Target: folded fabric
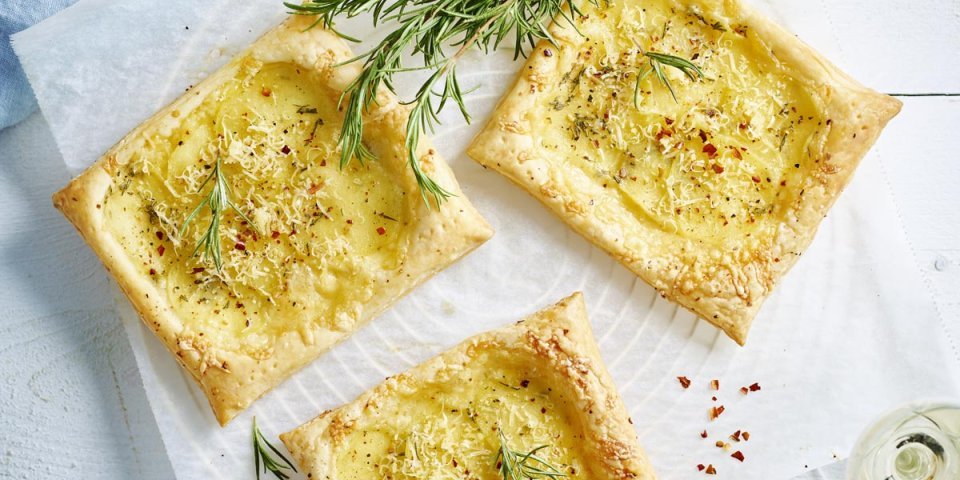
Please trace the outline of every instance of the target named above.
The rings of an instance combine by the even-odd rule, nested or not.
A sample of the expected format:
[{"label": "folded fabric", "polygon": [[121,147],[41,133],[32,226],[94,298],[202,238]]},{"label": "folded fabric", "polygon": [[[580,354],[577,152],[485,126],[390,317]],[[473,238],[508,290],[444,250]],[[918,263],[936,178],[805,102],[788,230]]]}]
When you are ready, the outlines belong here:
[{"label": "folded fabric", "polygon": [[37,104],[28,81],[10,42],[11,35],[27,28],[72,4],[78,0],[0,0],[0,129],[13,125],[24,119],[36,108]]}]

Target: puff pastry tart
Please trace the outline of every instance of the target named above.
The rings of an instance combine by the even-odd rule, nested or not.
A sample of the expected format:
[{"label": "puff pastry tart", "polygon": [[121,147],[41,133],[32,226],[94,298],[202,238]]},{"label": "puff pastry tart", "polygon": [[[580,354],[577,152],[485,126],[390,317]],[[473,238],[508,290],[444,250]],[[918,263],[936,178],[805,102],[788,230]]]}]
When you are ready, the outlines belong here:
[{"label": "puff pastry tart", "polygon": [[[901,102],[863,87],[795,37],[736,0],[615,0],[595,6],[586,2],[575,29],[562,18],[550,29],[558,45],[541,44],[533,53],[483,131],[467,152],[480,163],[499,171],[533,195],[594,244],[601,247],[660,292],[720,328],[742,345],[753,319],[776,284],[809,245],[821,221],[886,123],[900,110]],[[676,96],[652,73],[636,81],[650,65],[649,52],[688,58],[704,72],[702,81],[691,81],[675,68],[661,67]]]},{"label": "puff pastry tart", "polygon": [[[131,132],[89,169],[54,196],[54,202],[97,253],[144,320],[203,389],[219,422],[223,425],[254,400],[362,325],[410,290],[490,237],[493,231],[462,194],[450,170],[428,145],[423,146],[422,161],[429,174],[456,195],[439,208],[425,206],[405,159],[404,132],[407,109],[385,94],[366,118],[365,144],[379,159],[339,169],[340,95],[360,67],[333,67],[353,55],[336,36],[319,28],[307,30],[308,18],[294,17],[272,30],[222,68]],[[203,183],[219,162],[232,208],[224,208],[216,239],[221,242],[222,270],[192,254],[213,216],[203,207],[191,222],[185,221],[218,180]]]},{"label": "puff pastry tart", "polygon": [[544,445],[536,454],[543,462],[528,461],[528,466],[559,473],[570,479],[654,479],[654,474],[639,444],[625,408],[602,361],[589,324],[582,296],[578,293],[513,325],[470,338],[452,349],[404,373],[391,378],[342,407],[324,413],[280,438],[310,478],[335,480],[472,478],[477,479],[508,478],[499,471],[507,461],[497,454],[503,448],[524,454]]}]

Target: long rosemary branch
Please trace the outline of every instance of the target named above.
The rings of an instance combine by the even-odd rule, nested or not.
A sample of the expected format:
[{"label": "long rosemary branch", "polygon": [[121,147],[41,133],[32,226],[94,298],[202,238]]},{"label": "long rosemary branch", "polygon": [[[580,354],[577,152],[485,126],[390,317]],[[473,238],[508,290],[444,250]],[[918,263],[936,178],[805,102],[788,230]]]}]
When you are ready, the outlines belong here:
[{"label": "long rosemary branch", "polygon": [[[374,47],[350,61],[363,61],[363,71],[347,88],[340,100],[347,103],[340,141],[342,167],[355,158],[362,162],[373,158],[373,154],[363,144],[363,115],[376,101],[376,94],[382,86],[394,93],[393,77],[398,73],[425,70],[433,71],[410,102],[411,108],[406,134],[408,161],[426,202],[432,198],[438,205],[452,195],[423,171],[417,149],[422,135],[433,131],[439,120],[439,114],[449,101],[456,104],[466,121],[470,121],[455,67],[456,60],[473,46],[487,53],[512,37],[515,59],[525,55],[541,39],[553,41],[546,23],[559,15],[571,24],[582,14],[574,0],[315,0],[301,4],[285,3],[293,14],[317,15],[317,22],[335,30],[335,20],[338,16],[353,17],[368,12],[372,13],[374,26],[386,22],[396,22],[396,28]],[[403,64],[403,54],[409,50],[422,59],[421,65],[410,67]],[[456,53],[448,56],[444,47],[457,47]],[[441,92],[434,89],[443,84]]]}]

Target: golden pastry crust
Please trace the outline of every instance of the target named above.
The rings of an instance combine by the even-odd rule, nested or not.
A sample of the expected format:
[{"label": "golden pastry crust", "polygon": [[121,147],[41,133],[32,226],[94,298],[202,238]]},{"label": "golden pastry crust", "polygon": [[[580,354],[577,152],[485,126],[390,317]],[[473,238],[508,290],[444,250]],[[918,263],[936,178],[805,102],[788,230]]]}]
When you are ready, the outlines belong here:
[{"label": "golden pastry crust", "polygon": [[[340,463],[345,458],[354,458],[356,462],[370,461],[377,463],[383,460],[359,455],[350,456],[355,444],[350,443],[351,434],[368,439],[367,432],[383,431],[379,418],[389,423],[411,413],[401,409],[416,409],[408,399],[426,396],[432,386],[439,385],[436,391],[448,391],[449,383],[472,383],[485,372],[492,372],[500,354],[515,360],[514,369],[523,371],[521,378],[538,379],[553,394],[570,399],[570,421],[581,434],[578,438],[582,470],[564,471],[573,478],[616,479],[654,479],[655,475],[639,444],[625,407],[601,358],[590,328],[582,295],[576,294],[513,325],[472,337],[450,350],[406,372],[390,378],[346,405],[324,413],[280,437],[308,476],[319,479],[350,479],[351,463]],[[481,413],[462,422],[484,424]],[[493,465],[492,451],[477,457]],[[445,411],[456,412],[463,405],[445,405]],[[457,449],[469,450],[468,441],[457,443]],[[397,413],[387,408],[396,403],[402,407]],[[455,430],[460,427],[453,420],[447,428]],[[530,392],[530,399],[520,398],[519,403],[534,401]],[[422,429],[424,423],[417,419],[413,424]],[[533,389],[524,382],[517,389]],[[471,384],[468,389],[479,389],[481,385]],[[496,402],[510,403],[506,398]],[[484,429],[486,435],[497,435]]]},{"label": "golden pastry crust", "polygon": [[[695,312],[742,345],[760,305],[813,239],[816,229],[887,122],[900,111],[901,102],[862,86],[796,37],[736,0],[702,0],[694,2],[619,0],[604,8],[585,6],[586,17],[576,22],[581,36],[562,19],[550,28],[559,45],[539,44],[488,123],[467,151],[480,164],[499,171],[546,205],[583,236],[613,256],[666,297]],[[670,108],[671,100],[648,106],[647,98],[669,98],[664,86],[656,85],[652,74],[640,90],[640,114],[658,129],[653,156],[632,152],[621,132],[609,128],[591,137],[591,128],[599,130],[618,120],[613,115],[596,122],[584,122],[579,109],[569,112],[575,136],[597,139],[593,149],[559,150],[548,136],[566,125],[555,121],[571,100],[577,101],[573,92],[564,100],[566,89],[584,91],[579,82],[601,85],[610,77],[636,78],[622,71],[624,59],[668,45],[682,45],[664,52],[694,58],[708,76],[694,87],[708,96],[744,71],[734,71],[726,64],[740,61],[760,79],[776,71],[781,89],[794,88],[809,106],[809,117],[786,104],[778,114],[786,119],[779,151],[758,162],[783,164],[774,177],[748,174],[748,164],[738,172],[758,195],[780,188],[769,208],[777,218],[760,227],[745,225],[741,236],[729,236],[723,228],[736,221],[728,216],[699,237],[683,230],[683,216],[702,215],[703,220],[689,221],[690,231],[710,223],[720,196],[732,194],[716,189],[698,199],[699,204],[670,203],[671,209],[644,217],[630,204],[635,198],[610,192],[638,178],[624,168],[607,173],[605,180],[574,164],[582,155],[586,162],[601,163],[597,151],[618,134],[632,165],[670,154],[662,149],[676,149],[674,117],[660,116],[657,109]],[[742,161],[752,144],[745,141],[742,148],[712,145],[711,131],[692,129],[691,167],[683,169],[693,191],[724,175],[720,159]],[[634,52],[624,47],[610,69],[598,67],[599,45],[630,27],[630,21],[656,15],[655,6],[669,12],[664,26],[641,23]],[[692,107],[721,118],[730,113],[730,129],[762,136],[765,118],[734,117],[732,113],[753,95],[767,93],[744,89],[711,106],[703,102]],[[611,98],[590,92],[589,103],[602,105],[633,104],[633,88],[621,88]],[[683,105],[686,79],[664,66]],[[750,53],[720,58],[720,50],[741,41]],[[806,149],[789,133],[816,125]],[[683,30],[674,44],[669,43],[672,31]],[[789,159],[784,144],[800,153]],[[715,51],[703,46],[711,40],[720,46]],[[746,215],[753,224],[755,214],[747,208]],[[765,62],[766,70],[755,66],[754,62]],[[794,167],[804,175],[795,179]],[[726,177],[734,173],[727,163]],[[663,184],[663,172],[655,176]]]},{"label": "golden pastry crust", "polygon": [[[152,138],[171,134],[205,99],[251,63],[289,62],[323,80],[324,84],[310,86],[333,94],[333,101],[359,71],[357,64],[333,67],[353,55],[338,37],[320,28],[308,29],[309,19],[297,16],[289,19],[253,43],[249,49],[128,134],[92,166],[53,197],[54,205],[63,212],[105,264],[143,319],[203,389],[221,426],[274,386],[336,344],[422,282],[483,243],[493,233],[489,226],[463,195],[451,171],[426,140],[421,142],[423,169],[454,196],[439,209],[425,206],[406,162],[404,136],[407,108],[385,92],[366,118],[365,143],[402,191],[411,218],[404,259],[398,268],[370,273],[371,281],[363,287],[370,298],[336,318],[333,326],[308,322],[293,330],[283,331],[270,346],[270,354],[256,354],[219,344],[191,325],[195,319],[182,317],[172,306],[174,298],[168,281],[161,282],[146,272],[108,228],[105,201],[116,186],[121,172],[133,156],[152,147]],[[177,247],[183,262],[188,260],[193,244]],[[265,318],[265,322],[291,321],[291,318]],[[242,297],[232,299],[241,308]]]}]

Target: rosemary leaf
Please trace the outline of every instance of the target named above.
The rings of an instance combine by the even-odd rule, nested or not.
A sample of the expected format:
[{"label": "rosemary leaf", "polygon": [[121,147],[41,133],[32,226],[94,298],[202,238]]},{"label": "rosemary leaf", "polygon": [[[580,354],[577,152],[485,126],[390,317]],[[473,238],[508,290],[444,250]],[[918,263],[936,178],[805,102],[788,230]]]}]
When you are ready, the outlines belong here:
[{"label": "rosemary leaf", "polygon": [[[260,475],[267,472],[272,473],[278,480],[288,480],[290,477],[286,470],[291,470],[297,472],[295,466],[275,447],[267,440],[257,426],[256,417],[253,417],[253,442],[256,476],[257,480],[260,480]],[[275,458],[275,454],[279,459]]]},{"label": "rosemary leaf", "polygon": [[692,81],[696,81],[702,79],[704,75],[700,68],[689,60],[677,56],[649,51],[642,54],[648,59],[648,63],[642,67],[638,72],[634,89],[634,104],[639,109],[639,89],[640,83],[644,80],[652,73],[654,73],[658,81],[668,89],[675,102],[678,102],[675,90],[664,72],[664,66],[672,67],[680,71]]},{"label": "rosemary leaf", "polygon": [[525,480],[548,479],[557,479],[567,476],[537,453],[549,447],[549,445],[542,445],[524,453],[512,449],[502,430],[498,428],[498,436],[500,445],[494,461],[503,480]]},{"label": "rosemary leaf", "polygon": [[253,223],[249,219],[230,199],[230,189],[222,170],[220,155],[218,156],[210,173],[198,189],[198,193],[204,189],[208,183],[212,183],[212,187],[209,193],[185,219],[179,231],[179,237],[183,238],[187,228],[203,209],[206,205],[210,212],[211,219],[206,230],[197,242],[191,256],[200,255],[201,261],[213,260],[218,272],[222,270],[221,240],[220,227],[224,211],[233,210],[254,229]]}]

